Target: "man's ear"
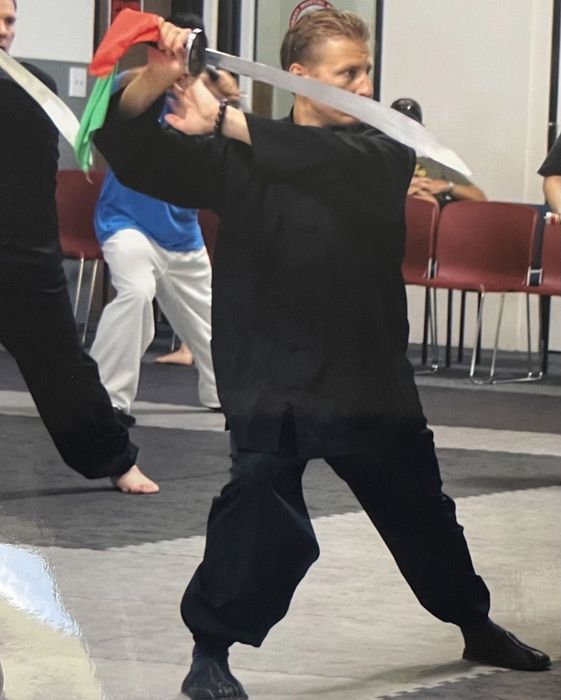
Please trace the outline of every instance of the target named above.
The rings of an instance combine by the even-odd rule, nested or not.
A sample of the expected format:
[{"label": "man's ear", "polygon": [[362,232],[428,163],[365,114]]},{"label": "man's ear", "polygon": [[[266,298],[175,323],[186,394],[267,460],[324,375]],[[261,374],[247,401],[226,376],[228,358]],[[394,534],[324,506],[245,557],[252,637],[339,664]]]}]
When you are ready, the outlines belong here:
[{"label": "man's ear", "polygon": [[289,66],[288,72],[294,75],[303,76],[307,75],[308,73],[306,68],[302,65],[298,63],[294,63]]}]

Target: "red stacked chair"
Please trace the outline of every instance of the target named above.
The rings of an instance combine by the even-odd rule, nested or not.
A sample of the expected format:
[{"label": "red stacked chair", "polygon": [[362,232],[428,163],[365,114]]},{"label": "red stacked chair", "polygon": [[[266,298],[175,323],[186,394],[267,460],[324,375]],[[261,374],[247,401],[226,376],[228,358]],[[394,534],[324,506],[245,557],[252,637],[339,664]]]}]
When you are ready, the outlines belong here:
[{"label": "red stacked chair", "polygon": [[86,338],[99,262],[103,257],[95,233],[93,220],[95,208],[104,176],[104,172],[91,172],[88,179],[81,170],[60,170],[57,175],[57,185],[56,196],[60,242],[62,251],[65,258],[78,260],[80,264],[76,292],[73,309],[76,316],[81,298],[84,270],[87,261],[93,261],[92,275],[88,293],[86,316],[82,336],[82,343]]},{"label": "red stacked chair", "polygon": [[561,296],[561,225],[547,222],[543,231],[540,283],[536,286],[530,287],[528,291],[534,294],[540,295],[541,307],[541,347],[542,353],[541,374],[547,373],[547,366],[549,342],[550,308],[551,296]]},{"label": "red stacked chair", "polygon": [[432,371],[437,369],[436,353],[436,313],[431,314],[427,281],[432,276],[439,212],[439,208],[436,202],[409,196],[406,200],[405,216],[406,220],[406,242],[402,270],[405,284],[426,287],[421,364],[425,365],[427,361],[427,343],[429,326],[430,324],[433,352]]},{"label": "red stacked chair", "polygon": [[[455,202],[446,206],[441,214],[437,234],[435,271],[433,278],[427,281],[427,285],[435,289],[459,290],[467,292],[478,292],[481,296],[470,371],[470,376],[475,383],[492,383],[498,381],[494,376],[505,295],[509,293],[529,293],[528,276],[531,265],[539,214],[533,207],[523,205],[495,202]],[[475,378],[476,353],[479,342],[486,295],[493,292],[502,294],[489,375],[483,382]],[[511,378],[505,381],[526,381],[539,378],[533,375],[530,341],[529,302],[527,306],[528,322],[528,372],[522,377]]]}]

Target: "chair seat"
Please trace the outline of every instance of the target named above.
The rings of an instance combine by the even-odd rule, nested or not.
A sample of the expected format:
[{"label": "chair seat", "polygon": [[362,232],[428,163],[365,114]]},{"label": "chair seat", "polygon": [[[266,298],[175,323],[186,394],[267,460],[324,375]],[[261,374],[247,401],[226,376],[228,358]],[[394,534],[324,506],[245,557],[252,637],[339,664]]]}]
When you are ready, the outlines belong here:
[{"label": "chair seat", "polygon": [[498,293],[521,292],[525,284],[525,279],[506,279],[497,275],[496,280],[488,280],[482,281],[478,276],[464,275],[459,274],[447,276],[445,275],[425,281],[426,286],[433,288],[449,289],[461,291],[485,293]]},{"label": "chair seat", "polygon": [[534,294],[545,296],[561,296],[561,279],[556,284],[555,282],[547,283],[528,288],[528,292]]},{"label": "chair seat", "polygon": [[429,278],[426,271],[426,266],[421,269],[417,270],[412,268],[406,269],[402,268],[402,272],[405,285],[417,285],[426,286]]},{"label": "chair seat", "polygon": [[80,260],[101,260],[103,257],[101,249],[95,240],[89,241],[87,243],[83,241],[67,240],[62,234],[60,237],[61,247],[65,258]]}]

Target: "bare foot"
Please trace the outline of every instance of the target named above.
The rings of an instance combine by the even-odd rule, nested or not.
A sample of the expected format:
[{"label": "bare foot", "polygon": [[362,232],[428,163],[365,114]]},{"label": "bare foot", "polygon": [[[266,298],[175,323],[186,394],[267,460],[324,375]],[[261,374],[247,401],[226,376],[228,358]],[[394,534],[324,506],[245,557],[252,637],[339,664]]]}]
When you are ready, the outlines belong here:
[{"label": "bare foot", "polygon": [[182,343],[177,351],[156,358],[155,362],[163,364],[192,365],[193,363],[193,355],[189,348]]},{"label": "bare foot", "polygon": [[146,494],[157,493],[160,489],[158,485],[143,474],[139,467],[135,463],[129,470],[119,477],[110,477],[115,488],[125,493],[140,494]]}]

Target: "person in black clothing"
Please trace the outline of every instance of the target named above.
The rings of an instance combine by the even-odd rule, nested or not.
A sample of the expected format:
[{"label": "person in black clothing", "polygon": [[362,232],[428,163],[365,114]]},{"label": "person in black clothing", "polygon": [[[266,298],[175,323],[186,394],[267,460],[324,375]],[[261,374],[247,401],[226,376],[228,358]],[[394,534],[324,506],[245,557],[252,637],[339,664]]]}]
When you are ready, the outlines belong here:
[{"label": "person in black clothing", "polygon": [[[214,502],[209,517],[205,555],[184,595],[180,611],[195,640],[192,665],[181,690],[191,698],[247,698],[244,689],[228,668],[228,647],[235,642],[260,646],[271,627],[285,615],[295,588],[320,553],[303,498],[301,480],[308,459],[322,456],[348,484],[384,539],[421,604],[440,619],[458,625],[465,637],[464,659],[519,669],[540,670],[549,667],[548,656],[523,644],[489,619],[489,591],[475,572],[453,502],[443,491],[431,432],[426,423],[406,354],[408,335],[405,294],[400,268],[404,245],[404,201],[415,163],[415,152],[345,114],[297,95],[290,118],[275,122],[216,102],[199,79],[181,78],[187,31],[162,23],[159,53],[154,50],[144,71],[112,101],[106,123],[96,136],[97,143],[124,184],[180,205],[212,208],[220,217],[213,276],[213,354],[220,399],[231,430],[232,455],[231,479]],[[281,52],[282,66],[293,74],[309,76],[369,98],[373,95],[367,25],[355,14],[336,10],[320,10],[304,16],[286,35]],[[157,125],[163,91],[177,80],[175,114],[166,118],[173,131]]]},{"label": "person in black clothing", "polygon": [[[144,475],[136,464],[138,448],[130,442],[127,430],[115,417],[109,398],[99,379],[96,365],[79,343],[67,289],[58,239],[55,195],[58,154],[58,132],[47,116],[31,97],[9,77],[0,70],[0,341],[17,362],[45,425],[65,462],[88,479],[110,477],[117,489],[132,493],[154,493],[159,487]],[[13,0],[0,0],[0,50],[8,52],[15,34],[16,6]],[[57,87],[51,77],[32,65],[24,66],[55,92]]]},{"label": "person in black clothing", "polygon": [[549,207],[553,216],[553,221],[557,223],[561,220],[561,136],[559,136],[553,145],[537,173],[544,177],[543,185],[543,189],[547,204]]}]

